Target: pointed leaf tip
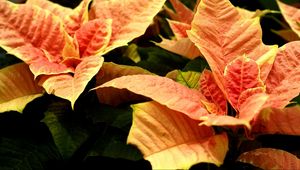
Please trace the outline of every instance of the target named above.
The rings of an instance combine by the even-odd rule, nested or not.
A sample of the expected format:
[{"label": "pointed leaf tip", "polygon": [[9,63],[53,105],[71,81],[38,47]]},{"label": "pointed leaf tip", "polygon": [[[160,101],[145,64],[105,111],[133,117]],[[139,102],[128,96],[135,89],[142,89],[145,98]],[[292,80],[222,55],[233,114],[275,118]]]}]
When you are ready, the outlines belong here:
[{"label": "pointed leaf tip", "polygon": [[133,123],[128,138],[128,143],[135,145],[141,150],[144,155],[144,158],[150,161],[153,169],[187,169],[196,163],[205,162],[216,164],[218,167],[222,164],[228,149],[228,139],[226,134],[215,135],[212,128],[203,126],[201,127],[198,126],[198,121],[193,120],[181,113],[171,110],[166,107],[155,102],[147,102],[145,103],[137,104],[132,106],[133,110]]},{"label": "pointed leaf tip", "polygon": [[71,74],[64,74],[48,76],[41,76],[41,79],[39,80],[39,84],[41,84],[49,94],[53,94],[64,99],[66,99],[70,101],[73,109],[76,101],[82,92],[85,90],[86,86],[91,79],[97,74],[100,69],[102,65],[104,60],[103,57],[97,56],[91,56],[83,59],[77,66],[73,77]]},{"label": "pointed leaf tip", "polygon": [[197,91],[184,86],[168,78],[150,75],[133,75],[129,76],[125,76],[118,78],[112,80],[94,89],[111,87],[119,89],[126,89],[132,92],[152,99],[163,105],[165,105],[169,108],[181,112],[194,119],[199,119],[203,115],[208,114],[201,102],[201,99],[204,99],[200,92]]}]

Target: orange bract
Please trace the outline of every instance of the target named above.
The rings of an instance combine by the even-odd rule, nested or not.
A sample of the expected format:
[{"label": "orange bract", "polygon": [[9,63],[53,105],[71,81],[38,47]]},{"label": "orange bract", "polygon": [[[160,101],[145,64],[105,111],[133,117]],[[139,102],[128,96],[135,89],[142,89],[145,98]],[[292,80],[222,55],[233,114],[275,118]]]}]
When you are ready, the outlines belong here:
[{"label": "orange bract", "polygon": [[300,9],[297,8],[290,5],[285,4],[282,2],[278,0],[276,0],[282,14],[285,19],[290,26],[293,31],[298,35],[298,39],[300,36],[300,25],[299,27],[300,19]]},{"label": "orange bract", "polygon": [[27,64],[22,63],[18,63],[20,64],[15,64],[13,65],[0,70],[0,112],[10,111],[12,110],[22,112],[26,105],[28,103],[38,97],[42,96],[43,92],[42,88],[39,87],[36,83],[33,78],[33,76],[29,69]]},{"label": "orange bract", "polygon": [[175,53],[181,55],[190,59],[193,59],[200,56],[201,54],[199,50],[190,40],[187,35],[186,31],[190,29],[191,27],[191,22],[194,16],[194,12],[188,8],[181,2],[178,0],[172,0],[170,1],[175,11],[174,13],[171,9],[170,9],[166,7],[165,8],[167,12],[170,16],[172,20],[167,20],[170,26],[170,27],[174,34],[174,39],[169,40],[164,38],[162,38],[162,42],[155,44],[162,48]]},{"label": "orange bract", "polygon": [[210,127],[199,127],[198,122],[180,113],[169,109],[155,102],[149,102],[138,104],[132,106],[134,118],[133,119],[133,124],[128,137],[128,143],[136,145],[143,152],[144,158],[150,161],[153,169],[185,169],[190,168],[190,166],[196,163],[203,162],[213,163],[219,166],[222,164],[228,149],[228,140],[226,134],[214,135],[213,129]]},{"label": "orange bract", "polygon": [[148,97],[161,104],[165,105],[169,108],[183,113],[192,118],[197,120],[202,116],[208,113],[204,108],[201,103],[201,99],[205,99],[204,98],[201,93],[193,89],[188,88],[167,78],[151,75],[132,75],[128,76],[125,76],[118,78],[112,80],[96,88],[101,88],[112,87],[120,89],[126,89],[135,93],[141,95]]},{"label": "orange bract", "polygon": [[228,94],[228,99],[233,107],[238,110],[238,101],[242,92],[246,90],[258,87],[262,87],[263,83],[260,77],[259,67],[254,60],[248,58],[244,56],[243,57],[239,57],[235,59],[231,62],[225,67],[224,76],[225,84],[224,86],[226,90],[227,96]]},{"label": "orange bract", "polygon": [[[101,85],[109,81],[119,77],[130,75],[149,74],[151,75],[152,73],[139,67],[133,66],[124,65],[120,65],[112,63],[104,63],[99,73],[96,77],[97,82],[96,83],[97,85]],[[145,98],[135,94],[134,94],[125,89],[121,91],[113,88],[101,88],[96,90],[97,95],[100,102],[103,103],[113,105],[117,105],[121,103],[132,101],[137,101]]]},{"label": "orange bract", "polygon": [[219,85],[223,92],[225,92],[223,85],[224,84],[222,75],[227,64],[229,63],[237,57],[245,55],[255,61],[261,61],[258,64],[266,69],[271,69],[263,65],[271,65],[267,62],[269,58],[273,58],[276,54],[277,46],[268,46],[264,45],[261,39],[262,33],[259,23],[259,17],[251,18],[245,18],[245,16],[228,1],[224,0],[221,1],[217,0],[204,1],[206,0],[200,2],[196,13],[192,22],[192,28],[188,33],[190,39],[200,50],[208,62],[216,79],[217,84]]},{"label": "orange bract", "polygon": [[210,103],[203,102],[206,107],[210,112],[211,113],[225,115],[223,114],[227,114],[227,101],[223,93],[217,85],[211,72],[212,71],[206,70],[205,69],[202,73],[200,81],[201,89],[201,91],[205,97],[209,102]]},{"label": "orange bract", "polygon": [[257,167],[264,169],[287,169],[285,170],[292,169],[299,169],[300,167],[300,160],[294,155],[290,153],[283,150],[267,148],[262,148],[247,152],[246,152],[239,156],[238,161],[246,163],[249,163]]},{"label": "orange bract", "polygon": [[141,0],[111,1],[98,0],[94,0],[91,7],[90,15],[90,19],[99,19],[103,20],[108,19],[112,19],[112,35],[108,47],[104,51],[104,53],[121,46],[127,45],[128,42],[141,35],[146,31],[146,29],[152,22],[153,17],[157,14],[164,4],[166,0],[146,0],[148,1]]}]

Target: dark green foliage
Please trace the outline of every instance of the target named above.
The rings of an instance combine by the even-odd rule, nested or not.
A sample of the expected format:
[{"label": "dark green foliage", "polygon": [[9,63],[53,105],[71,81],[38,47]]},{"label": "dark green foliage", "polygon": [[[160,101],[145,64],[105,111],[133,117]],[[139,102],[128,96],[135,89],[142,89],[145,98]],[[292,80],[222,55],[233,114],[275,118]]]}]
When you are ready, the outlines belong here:
[{"label": "dark green foliage", "polygon": [[6,53],[6,51],[1,48],[0,49],[0,69],[1,69],[7,66],[21,62],[23,62],[14,56]]}]

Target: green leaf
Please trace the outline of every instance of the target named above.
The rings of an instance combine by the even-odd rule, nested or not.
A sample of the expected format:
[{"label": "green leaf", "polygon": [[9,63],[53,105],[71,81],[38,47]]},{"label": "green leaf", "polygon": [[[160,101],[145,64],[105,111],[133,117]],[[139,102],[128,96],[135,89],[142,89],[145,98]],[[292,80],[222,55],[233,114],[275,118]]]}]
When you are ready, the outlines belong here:
[{"label": "green leaf", "polygon": [[201,74],[202,73],[191,71],[186,72],[178,71],[178,75],[177,76],[176,81],[183,85],[193,89],[198,89],[199,87],[199,81]]},{"label": "green leaf", "polygon": [[103,104],[99,104],[95,105],[90,105],[90,106],[86,108],[85,112],[87,113],[88,118],[92,120],[94,124],[99,123],[105,123],[110,126],[124,130],[128,132],[130,128],[132,119],[132,110],[129,106],[115,107]]},{"label": "green leaf", "polygon": [[128,58],[134,62],[137,63],[141,61],[141,58],[137,50],[138,48],[139,47],[135,44],[130,44],[123,55],[123,57],[127,57]]},{"label": "green leaf", "polygon": [[183,68],[188,61],[189,60],[182,57],[182,56],[171,53],[158,47],[153,47],[143,48],[141,47],[137,49],[139,53],[142,58],[142,62],[137,63],[137,65],[150,71],[156,74],[163,76],[165,75],[169,72],[175,69],[179,69]]},{"label": "green leaf", "polygon": [[61,101],[50,104],[47,111],[44,113],[45,115],[44,119],[42,120],[48,127],[52,135],[54,141],[61,154],[65,158],[70,158],[79,147],[86,141],[89,136],[90,132],[87,125],[84,120],[82,116],[78,113],[72,112],[69,106],[69,102]]},{"label": "green leaf", "polygon": [[142,159],[142,156],[138,149],[131,145],[126,144],[126,140],[129,132],[125,132],[120,129],[108,126],[107,126],[99,136],[94,146],[89,153],[88,156],[101,156],[113,158],[121,158],[130,160],[134,160],[134,161]]},{"label": "green leaf", "polygon": [[21,62],[21,60],[20,60],[14,56],[6,53],[6,51],[4,49],[0,48],[0,69],[1,69],[7,66]]},{"label": "green leaf", "polygon": [[24,170],[41,169],[45,169],[46,166],[48,161],[52,160],[57,159],[59,158],[59,154],[56,152],[54,147],[50,145],[42,143],[32,143],[28,141],[24,140],[19,140],[2,137],[0,141],[0,169],[4,170],[7,169],[13,169],[15,170],[20,169]]},{"label": "green leaf", "polygon": [[15,170],[19,169],[24,170],[41,169],[45,169],[49,166],[49,161],[61,160],[62,158],[54,143],[46,126],[37,119],[39,116],[38,112],[30,112],[28,110],[22,114],[15,112],[7,112],[0,115],[0,169],[3,170],[11,169]]},{"label": "green leaf", "polygon": [[298,105],[300,105],[300,95],[296,96],[298,97],[293,98],[291,102],[287,107]]},{"label": "green leaf", "polygon": [[205,69],[209,69],[209,66],[207,62],[204,58],[196,58],[196,59],[189,61],[185,66],[183,70],[184,71],[190,71],[201,72]]}]

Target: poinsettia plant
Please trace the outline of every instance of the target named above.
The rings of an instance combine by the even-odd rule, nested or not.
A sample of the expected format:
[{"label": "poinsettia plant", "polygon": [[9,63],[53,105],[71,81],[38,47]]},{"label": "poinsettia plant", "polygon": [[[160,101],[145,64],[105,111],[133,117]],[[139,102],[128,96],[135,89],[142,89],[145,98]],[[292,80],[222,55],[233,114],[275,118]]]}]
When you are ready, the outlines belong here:
[{"label": "poinsettia plant", "polygon": [[[212,162],[218,165],[222,162],[226,153],[226,135],[221,139],[213,134],[206,141],[214,140],[214,147],[203,145],[203,141],[191,138],[181,141],[186,137],[178,135],[192,133],[187,129],[181,129],[179,124],[198,124],[200,131],[208,131],[201,125],[212,126],[244,126],[248,129],[247,133],[275,133],[298,135],[297,124],[290,124],[288,129],[280,123],[283,119],[271,118],[286,115],[287,110],[282,110],[278,113],[279,109],[283,109],[294,97],[298,96],[300,91],[299,72],[299,41],[289,43],[277,50],[277,46],[268,46],[263,44],[261,30],[258,17],[248,18],[243,15],[227,0],[218,1],[208,0],[201,0],[191,24],[191,29],[187,33],[191,41],[195,43],[207,61],[211,70],[204,70],[196,83],[200,83],[197,90],[190,89],[167,78],[148,75],[127,76],[115,79],[100,86],[99,88],[111,87],[128,90],[153,99],[157,103],[149,103],[133,106],[134,111],[133,124],[127,142],[137,145],[152,164],[153,168],[185,168],[197,162]],[[181,119],[174,125],[171,120],[162,121],[165,115],[175,117],[179,112],[189,117],[191,122],[186,123]],[[289,114],[290,118],[286,117],[285,122],[299,119],[298,105]],[[165,139],[173,141],[163,147],[148,143],[156,137],[157,144]],[[185,155],[185,159],[176,159],[165,161],[165,156],[174,157],[179,154]],[[186,154],[190,152],[202,154],[209,153],[206,157]],[[228,113],[228,107],[232,108],[233,113]],[[277,124],[271,128],[268,124]],[[175,128],[178,134],[173,136]],[[183,143],[189,147],[183,149]],[[170,109],[169,114],[165,109]],[[193,133],[197,137],[202,136]],[[214,155],[223,156],[218,158]],[[289,128],[294,129],[292,133]],[[150,128],[157,127],[157,129]]]},{"label": "poinsettia plant", "polygon": [[[151,23],[154,16],[160,9],[165,1],[150,1],[140,6],[138,2],[128,1],[116,2],[94,1],[89,12],[88,7],[91,1],[89,0],[82,1],[79,6],[74,9],[64,7],[49,1],[35,0],[29,0],[24,4],[18,5],[2,0],[1,5],[1,47],[9,53],[14,55],[22,60],[29,65],[31,71],[38,82],[44,88],[47,93],[52,94],[70,101],[73,107],[78,97],[84,90],[87,84],[99,71],[104,61],[102,55],[118,47],[123,46],[133,39],[144,33],[147,27]],[[138,28],[131,24],[139,24]],[[131,6],[131,10],[126,9]]]},{"label": "poinsettia plant", "polygon": [[[147,1],[125,0],[121,1],[103,0],[61,1],[57,3],[46,0],[28,0],[22,4],[17,4],[4,0],[0,0],[0,112],[0,168],[25,169],[88,169],[95,166],[101,168],[107,165],[111,168],[138,169],[219,169],[246,169],[252,167],[258,167],[262,169],[300,169],[298,140],[300,133],[298,125],[300,118],[299,96],[300,88],[300,51],[298,37],[290,40],[282,31],[289,31],[295,36],[298,30],[298,9],[279,1],[274,1],[275,8],[262,3],[268,8],[252,11],[258,8],[255,3],[228,1],[230,0],[193,0],[188,1],[172,0],[151,0]],[[163,35],[166,30],[173,32],[174,38]],[[158,15],[164,22],[153,20]],[[156,41],[160,36],[163,42]],[[290,28],[285,26],[285,19]],[[273,23],[266,27],[267,22]],[[74,8],[61,5],[66,4]]]}]

